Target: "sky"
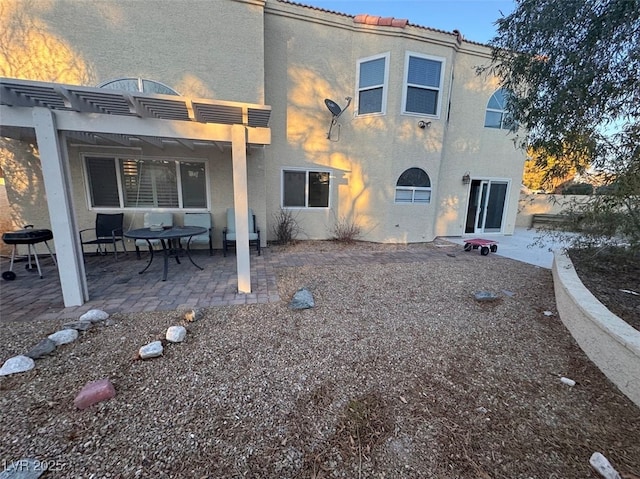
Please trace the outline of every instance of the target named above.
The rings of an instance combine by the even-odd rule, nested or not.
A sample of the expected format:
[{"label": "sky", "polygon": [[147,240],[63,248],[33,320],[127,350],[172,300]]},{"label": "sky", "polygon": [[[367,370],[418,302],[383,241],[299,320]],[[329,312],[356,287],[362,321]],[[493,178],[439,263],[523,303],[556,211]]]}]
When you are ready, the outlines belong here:
[{"label": "sky", "polygon": [[365,14],[403,19],[408,19],[410,23],[447,31],[459,30],[466,39],[477,42],[486,43],[495,35],[495,27],[494,22],[503,15],[507,15],[515,10],[515,0],[294,0],[294,2],[352,15]]}]

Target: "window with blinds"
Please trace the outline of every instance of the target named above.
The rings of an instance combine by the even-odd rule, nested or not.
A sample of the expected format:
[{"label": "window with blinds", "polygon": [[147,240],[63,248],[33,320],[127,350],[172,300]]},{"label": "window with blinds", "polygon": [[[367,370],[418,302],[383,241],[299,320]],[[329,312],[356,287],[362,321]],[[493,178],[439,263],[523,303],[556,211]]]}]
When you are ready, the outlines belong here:
[{"label": "window with blinds", "polygon": [[109,158],[99,157],[85,157],[88,191],[91,207],[101,208],[207,208],[206,166],[204,162],[158,159]]},{"label": "window with blinds", "polygon": [[358,87],[358,102],[357,109],[358,115],[381,113],[385,113],[387,83],[388,77],[388,65],[389,53],[385,55],[358,60],[358,77],[357,81]]},{"label": "window with blinds", "polygon": [[421,114],[431,116],[438,116],[440,107],[444,66],[444,59],[412,53],[407,53],[405,65],[405,84],[403,92],[403,113]]}]

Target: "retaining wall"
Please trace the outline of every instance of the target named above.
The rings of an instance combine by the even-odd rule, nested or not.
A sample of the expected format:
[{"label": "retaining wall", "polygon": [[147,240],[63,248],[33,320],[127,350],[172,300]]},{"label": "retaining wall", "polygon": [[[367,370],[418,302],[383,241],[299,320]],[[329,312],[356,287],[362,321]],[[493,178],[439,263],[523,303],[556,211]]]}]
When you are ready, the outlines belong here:
[{"label": "retaining wall", "polygon": [[552,267],[557,308],[560,318],[584,352],[617,387],[640,408],[640,332],[609,311],[581,282],[570,259],[564,252],[556,250]]}]

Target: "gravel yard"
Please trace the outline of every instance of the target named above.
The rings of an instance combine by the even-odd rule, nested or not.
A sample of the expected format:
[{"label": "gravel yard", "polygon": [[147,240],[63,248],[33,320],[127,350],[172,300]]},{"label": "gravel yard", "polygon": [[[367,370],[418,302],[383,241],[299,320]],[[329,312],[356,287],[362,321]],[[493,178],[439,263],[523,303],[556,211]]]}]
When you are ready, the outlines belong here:
[{"label": "gravel yard", "polygon": [[[624,396],[587,359],[555,314],[551,271],[492,255],[487,257],[455,250],[424,263],[385,263],[384,254],[395,247],[375,246],[381,250],[381,263],[289,267],[278,270],[279,303],[210,308],[198,322],[183,324],[179,311],[112,315],[110,324],[84,331],[76,342],[59,347],[53,355],[39,360],[33,371],[0,378],[0,459],[4,464],[31,456],[52,467],[45,478],[544,478],[598,478],[588,461],[593,452],[602,452],[625,479],[640,477],[640,410]],[[62,325],[62,321],[7,323],[0,332],[0,362],[25,351]],[[79,412],[72,401],[86,382],[108,377],[116,388],[116,397]],[[141,361],[135,357],[140,346],[163,337],[168,326],[184,324],[188,330],[185,343],[165,345],[164,357]],[[299,287],[306,287],[315,295],[315,309],[291,311],[286,304]],[[473,293],[482,290],[501,295],[498,301],[479,303]],[[288,248],[346,248],[332,243],[309,244]],[[576,380],[573,388],[560,381],[562,376]]]}]

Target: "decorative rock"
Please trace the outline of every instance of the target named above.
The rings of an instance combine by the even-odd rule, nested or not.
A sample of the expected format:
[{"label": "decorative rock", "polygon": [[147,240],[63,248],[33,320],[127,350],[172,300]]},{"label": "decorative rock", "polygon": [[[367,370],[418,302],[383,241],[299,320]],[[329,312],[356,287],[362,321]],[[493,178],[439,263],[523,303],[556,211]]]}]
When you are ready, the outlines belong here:
[{"label": "decorative rock", "polygon": [[33,359],[26,356],[20,355],[7,359],[0,370],[0,376],[4,376],[17,373],[25,372],[34,368],[35,367],[35,363]]},{"label": "decorative rock", "polygon": [[196,309],[192,309],[187,311],[186,311],[184,315],[184,320],[188,322],[192,322],[199,321],[203,316],[203,312],[200,310]]},{"label": "decorative rock", "polygon": [[0,479],[38,479],[46,470],[45,466],[47,462],[45,462],[30,458],[24,458],[26,459],[21,459],[10,464],[5,464],[1,473],[0,471]]},{"label": "decorative rock", "polygon": [[604,455],[599,452],[594,452],[589,461],[591,465],[600,475],[606,479],[621,479],[620,475],[613,467]]},{"label": "decorative rock", "polygon": [[560,380],[562,383],[571,387],[575,386],[576,382],[573,380],[569,378],[563,377],[561,377]]},{"label": "decorative rock", "polygon": [[488,302],[495,301],[501,298],[500,297],[500,296],[490,292],[484,291],[480,291],[475,293],[475,299],[480,302]]},{"label": "decorative rock", "polygon": [[29,350],[29,351],[24,355],[33,359],[39,359],[43,357],[52,353],[56,348],[56,343],[49,338],[45,338],[36,345]]},{"label": "decorative rock", "polygon": [[92,309],[83,314],[79,319],[81,321],[89,321],[93,323],[103,321],[109,318],[109,314],[104,311],[97,309]]},{"label": "decorative rock", "polygon": [[63,327],[66,329],[74,329],[78,331],[85,331],[89,329],[95,324],[88,320],[84,320],[82,321],[76,321],[64,324]]},{"label": "decorative rock", "polygon": [[141,359],[145,359],[157,357],[161,356],[163,353],[163,347],[161,341],[154,341],[144,346],[139,349],[139,355]]},{"label": "decorative rock", "polygon": [[178,343],[183,341],[186,335],[186,329],[182,326],[172,326],[167,329],[166,335],[166,339],[173,343]]},{"label": "decorative rock", "polygon": [[64,329],[52,334],[47,337],[51,340],[58,346],[70,343],[74,341],[78,338],[78,331],[74,329]]},{"label": "decorative rock", "polygon": [[314,308],[315,304],[312,293],[306,288],[300,288],[294,295],[289,305],[289,309],[305,309]]},{"label": "decorative rock", "polygon": [[87,383],[78,394],[74,400],[74,405],[79,409],[85,409],[93,404],[113,398],[115,395],[115,389],[109,379],[103,379]]}]

